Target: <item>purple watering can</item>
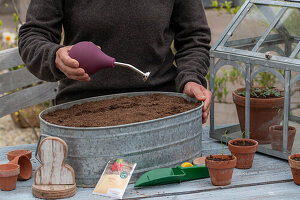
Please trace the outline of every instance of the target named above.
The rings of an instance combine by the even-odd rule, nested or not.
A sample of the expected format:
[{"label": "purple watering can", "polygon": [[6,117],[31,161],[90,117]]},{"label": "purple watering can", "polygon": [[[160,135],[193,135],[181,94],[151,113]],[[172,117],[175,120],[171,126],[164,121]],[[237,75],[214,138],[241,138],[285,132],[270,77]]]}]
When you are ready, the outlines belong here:
[{"label": "purple watering can", "polygon": [[91,42],[84,41],[76,44],[72,47],[69,53],[69,56],[74,59],[78,61],[81,68],[83,68],[87,74],[91,75],[102,69],[107,68],[112,68],[115,66],[125,67],[130,69],[136,72],[142,76],[144,81],[146,81],[151,73],[149,72],[144,73],[135,67],[129,64],[124,63],[116,62],[116,59],[109,56],[102,52],[100,48],[98,48],[95,44]]}]

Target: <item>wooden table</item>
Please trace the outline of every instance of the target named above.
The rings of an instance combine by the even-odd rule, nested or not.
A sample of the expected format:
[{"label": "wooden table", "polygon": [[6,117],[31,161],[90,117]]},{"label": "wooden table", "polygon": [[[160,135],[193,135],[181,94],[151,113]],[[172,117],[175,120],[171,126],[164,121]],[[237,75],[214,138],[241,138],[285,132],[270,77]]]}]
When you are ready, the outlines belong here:
[{"label": "wooden table", "polygon": [[[182,200],[189,199],[207,199],[212,200],[216,199],[229,200],[269,199],[276,200],[286,200],[300,199],[300,186],[295,185],[293,181],[291,171],[287,161],[256,153],[252,169],[243,170],[235,169],[234,170],[232,181],[230,185],[221,187],[212,185],[209,178],[192,181],[183,182],[179,184],[173,184],[151,187],[140,189],[134,189],[132,184],[129,185],[124,195],[124,199],[155,199],[159,200],[164,199],[178,199]],[[18,181],[17,184],[16,190],[6,192],[4,191],[0,191],[0,200],[29,200],[36,199],[32,196],[31,187],[33,183],[33,177],[29,181]],[[220,143],[208,138],[208,127],[204,127],[203,134],[203,155],[207,155],[221,153],[222,147]],[[76,200],[88,199],[88,200],[111,199],[92,194],[93,188],[77,188],[77,193],[69,199]],[[34,152],[37,145],[31,144],[33,145],[20,145],[0,148],[0,163],[7,163],[6,153],[11,150],[18,149],[28,149]],[[33,168],[35,169],[39,165],[36,160],[32,157]],[[229,152],[226,148],[225,153]]]}]

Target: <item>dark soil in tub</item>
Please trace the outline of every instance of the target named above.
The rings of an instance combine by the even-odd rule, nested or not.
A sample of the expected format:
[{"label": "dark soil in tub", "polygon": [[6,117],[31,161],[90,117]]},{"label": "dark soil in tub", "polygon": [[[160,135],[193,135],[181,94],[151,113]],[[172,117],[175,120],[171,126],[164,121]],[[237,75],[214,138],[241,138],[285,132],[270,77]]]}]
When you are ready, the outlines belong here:
[{"label": "dark soil in tub", "polygon": [[60,109],[43,115],[42,118],[46,121],[53,124],[72,127],[98,127],[113,126],[138,122],[150,120],[164,117],[184,112],[200,106],[202,102],[189,102],[181,97],[170,96],[161,94],[150,94],[152,95],[147,95],[131,97],[121,97],[112,99],[93,102],[87,102],[80,105],[75,105],[67,109]]}]

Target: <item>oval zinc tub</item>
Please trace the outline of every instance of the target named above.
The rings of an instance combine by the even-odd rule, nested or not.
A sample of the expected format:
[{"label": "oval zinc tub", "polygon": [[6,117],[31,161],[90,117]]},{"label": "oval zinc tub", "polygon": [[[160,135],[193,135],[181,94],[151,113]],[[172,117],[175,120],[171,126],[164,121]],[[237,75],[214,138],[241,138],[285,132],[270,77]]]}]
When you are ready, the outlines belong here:
[{"label": "oval zinc tub", "polygon": [[66,109],[76,104],[80,105],[86,102],[98,101],[126,96],[138,96],[150,94],[162,94],[182,97],[192,102],[196,100],[180,93],[160,92],[136,92],[132,93],[126,93],[88,98],[50,107],[39,114],[40,122],[41,134],[58,137],[64,140],[68,146],[68,156],[66,162],[73,167],[77,186],[84,187],[94,187],[98,181],[108,161],[117,158],[122,158],[131,162],[136,162],[137,166],[130,181],[134,181],[143,173],[153,169],[167,167],[173,167],[185,161],[193,159],[201,154],[202,128],[202,109],[203,103],[199,107],[185,112],[170,116],[141,122],[115,126],[99,127],[69,127],[52,124],[44,120],[41,116],[47,113],[60,109]]}]

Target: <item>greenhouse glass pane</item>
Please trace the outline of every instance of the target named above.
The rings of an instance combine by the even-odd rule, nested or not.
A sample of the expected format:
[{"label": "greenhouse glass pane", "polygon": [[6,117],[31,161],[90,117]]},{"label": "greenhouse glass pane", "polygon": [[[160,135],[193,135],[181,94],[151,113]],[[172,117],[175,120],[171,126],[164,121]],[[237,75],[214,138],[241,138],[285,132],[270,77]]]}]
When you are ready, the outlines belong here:
[{"label": "greenhouse glass pane", "polygon": [[[300,35],[300,25],[299,21],[300,17],[300,11],[296,8],[288,8],[280,18],[270,33],[266,38],[259,48],[258,52],[264,53],[267,51],[274,52],[274,55],[278,55],[286,57],[289,57],[297,45],[299,41]],[[276,33],[275,35],[273,34]]]},{"label": "greenhouse glass pane", "polygon": [[298,59],[300,59],[299,57],[300,55],[300,42],[296,43],[295,41],[293,44],[292,42],[292,49],[293,51],[290,56],[291,57]]},{"label": "greenhouse glass pane", "polygon": [[[226,42],[224,46],[240,49],[251,50],[267,29],[274,20],[281,9],[281,6],[261,5],[253,5],[240,23]],[[275,35],[279,33],[275,31],[271,31],[271,34]]]},{"label": "greenhouse glass pane", "polygon": [[288,32],[291,36],[296,36],[300,37],[300,21],[299,23],[300,17],[300,9],[296,8],[288,8],[288,9],[285,13],[283,17],[281,18],[279,24],[278,22],[278,26],[282,26],[286,28]]}]

